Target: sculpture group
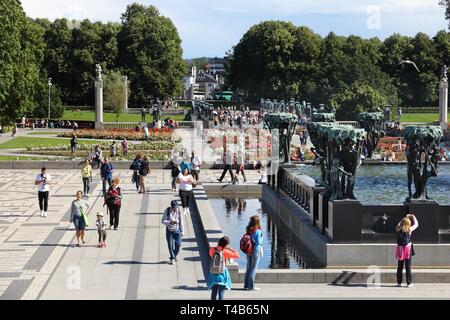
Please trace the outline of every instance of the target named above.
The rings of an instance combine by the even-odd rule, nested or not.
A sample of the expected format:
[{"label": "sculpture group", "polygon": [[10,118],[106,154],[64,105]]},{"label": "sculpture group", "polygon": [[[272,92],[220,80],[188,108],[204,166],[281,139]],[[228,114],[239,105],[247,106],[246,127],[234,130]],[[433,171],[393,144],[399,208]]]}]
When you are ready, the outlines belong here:
[{"label": "sculpture group", "polygon": [[[423,127],[417,126],[413,126],[405,128],[405,138],[407,141],[406,155],[407,159],[408,192],[409,194],[407,200],[414,199],[419,199],[424,200],[429,199],[426,186],[429,178],[437,176],[438,171],[439,149],[439,142],[443,135],[440,127],[434,126],[427,126]],[[415,193],[412,192],[412,186],[414,183]]]}]

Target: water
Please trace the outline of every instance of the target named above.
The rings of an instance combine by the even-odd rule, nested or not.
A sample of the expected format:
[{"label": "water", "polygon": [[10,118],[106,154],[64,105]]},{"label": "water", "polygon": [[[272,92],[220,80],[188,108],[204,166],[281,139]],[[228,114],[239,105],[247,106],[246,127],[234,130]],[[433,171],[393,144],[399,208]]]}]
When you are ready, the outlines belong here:
[{"label": "water", "polygon": [[[386,204],[402,204],[408,195],[407,182],[407,172],[406,165],[363,165],[356,170],[355,195],[362,203],[367,205]],[[450,204],[450,165],[440,165],[438,168],[438,176],[430,178],[427,185],[428,192],[428,196],[442,205],[446,204]],[[320,166],[304,165],[306,166],[298,166],[296,170],[299,173],[308,175],[320,182],[321,171],[320,173]]]},{"label": "water", "polygon": [[251,216],[258,214],[260,215],[264,240],[263,241],[263,249],[264,255],[260,261],[259,265],[259,269],[296,269],[317,266],[312,258],[307,261],[298,255],[299,246],[293,241],[289,231],[278,219],[268,212],[263,212],[261,199],[255,198],[243,198],[235,197],[213,198],[209,197],[211,204],[223,233],[230,238],[231,243],[231,247],[239,251],[240,255],[238,262],[241,268],[245,268],[247,263],[245,254],[240,251],[239,247],[239,243]]}]

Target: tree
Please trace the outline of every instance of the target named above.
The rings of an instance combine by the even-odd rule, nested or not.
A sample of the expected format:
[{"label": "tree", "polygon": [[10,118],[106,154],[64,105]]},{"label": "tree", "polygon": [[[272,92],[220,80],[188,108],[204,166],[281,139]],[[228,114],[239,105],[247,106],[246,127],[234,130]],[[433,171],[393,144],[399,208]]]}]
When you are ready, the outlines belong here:
[{"label": "tree", "polygon": [[[105,95],[104,93],[105,98],[104,102],[105,110],[109,110],[113,111],[116,115],[116,122],[118,121],[119,115],[123,113],[125,105],[125,101],[126,97],[124,80],[119,72],[112,71],[105,74],[104,79]],[[129,88],[129,83],[127,83],[128,88]],[[128,89],[128,93],[131,91]]]},{"label": "tree", "polygon": [[181,80],[185,73],[186,67],[182,57],[181,41],[176,28],[170,19],[160,15],[159,11],[153,6],[147,6],[136,4],[130,4],[121,18],[122,22],[121,29],[118,35],[119,59],[119,65],[132,81],[131,85],[132,93],[130,97],[130,104],[135,107],[140,107],[147,103],[149,98],[159,98],[163,99],[172,96],[181,94],[182,88]]},{"label": "tree", "polygon": [[12,123],[23,115],[34,105],[34,100],[36,91],[36,87],[39,81],[40,71],[40,67],[43,57],[44,44],[43,37],[44,29],[26,17],[22,9],[19,1],[3,1],[0,5],[0,35],[2,39],[0,46],[0,66],[2,70],[0,74],[0,121],[8,123]]},{"label": "tree", "polygon": [[356,82],[350,87],[334,94],[330,97],[330,103],[332,107],[336,108],[336,114],[337,120],[356,120],[359,113],[366,112],[374,112],[377,107],[387,105],[388,99],[378,91],[369,85]]},{"label": "tree", "polygon": [[[36,87],[35,103],[33,107],[29,109],[26,113],[27,117],[44,118],[48,118],[48,86],[47,77],[42,77],[38,83]],[[53,84],[50,91],[50,97],[51,101],[50,106],[51,119],[56,119],[62,117],[65,109],[60,97],[60,90],[57,85]]]},{"label": "tree", "polygon": [[[440,0],[439,3],[441,6],[445,7],[445,18],[450,21],[450,4],[450,0]],[[449,29],[450,27],[450,22],[449,23]]]}]

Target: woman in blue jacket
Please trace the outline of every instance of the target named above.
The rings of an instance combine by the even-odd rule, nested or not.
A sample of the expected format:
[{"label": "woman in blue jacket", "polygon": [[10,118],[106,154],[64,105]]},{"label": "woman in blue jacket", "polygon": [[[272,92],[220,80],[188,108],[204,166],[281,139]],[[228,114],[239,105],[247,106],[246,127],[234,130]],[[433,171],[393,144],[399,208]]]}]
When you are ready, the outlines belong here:
[{"label": "woman in blue jacket", "polygon": [[255,286],[255,279],[258,266],[260,260],[263,255],[262,243],[263,239],[262,231],[261,230],[260,219],[258,215],[256,215],[251,217],[248,225],[246,231],[251,237],[252,241],[253,249],[251,253],[247,255],[247,267],[245,277],[244,288],[247,290],[261,290]]}]

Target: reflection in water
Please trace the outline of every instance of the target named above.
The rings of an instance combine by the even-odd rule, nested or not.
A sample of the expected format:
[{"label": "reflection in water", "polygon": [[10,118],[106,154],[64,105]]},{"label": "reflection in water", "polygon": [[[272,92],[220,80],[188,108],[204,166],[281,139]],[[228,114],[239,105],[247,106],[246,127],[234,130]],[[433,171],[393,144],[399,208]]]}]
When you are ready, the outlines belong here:
[{"label": "reflection in water", "polygon": [[[275,217],[269,213],[263,212],[261,200],[256,198],[248,199],[234,197],[222,198],[209,198],[213,209],[224,234],[230,237],[232,247],[239,250],[239,242],[252,215],[260,214],[264,240],[263,245],[264,254],[260,262],[259,269],[291,269],[306,268],[307,264],[299,254],[297,249],[301,247],[294,242],[289,229],[285,226]],[[246,255],[240,252],[241,257],[237,260],[241,268],[246,268]],[[302,249],[301,252],[306,252]]]}]

